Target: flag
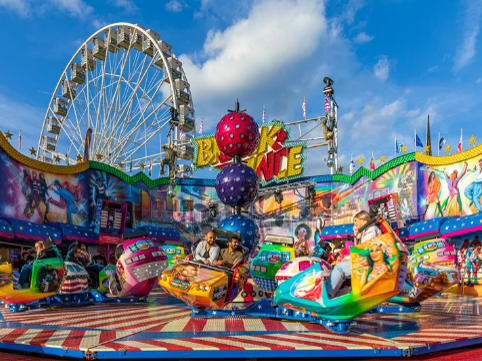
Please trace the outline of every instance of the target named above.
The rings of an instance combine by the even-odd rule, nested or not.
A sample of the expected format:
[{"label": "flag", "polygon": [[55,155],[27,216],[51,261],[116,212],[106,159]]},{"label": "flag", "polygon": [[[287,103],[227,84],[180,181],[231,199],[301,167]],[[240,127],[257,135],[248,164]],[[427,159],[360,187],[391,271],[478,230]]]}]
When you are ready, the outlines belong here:
[{"label": "flag", "polygon": [[401,155],[402,151],[403,144],[397,140],[396,141],[396,153],[400,153]]},{"label": "flag", "polygon": [[202,135],[203,129],[203,123],[204,117],[203,115],[200,123],[199,134]]},{"label": "flag", "polygon": [[373,156],[373,152],[372,151],[372,156],[370,162],[370,170],[373,170],[371,171],[375,170],[375,165]]},{"label": "flag", "polygon": [[21,129],[19,130],[18,145],[18,150],[21,150]]},{"label": "flag", "polygon": [[131,158],[130,165],[130,172],[132,172],[132,166],[133,168],[132,160]]},{"label": "flag", "polygon": [[263,105],[263,110],[262,121],[264,125],[265,122],[265,105]]},{"label": "flag", "polygon": [[442,136],[439,141],[439,150],[443,150],[441,149],[445,146],[446,142],[446,141]]},{"label": "flag", "polygon": [[354,173],[355,165],[353,158],[353,155],[351,155],[351,161],[349,167],[350,175],[352,175]]},{"label": "flag", "polygon": [[302,105],[303,115],[303,117],[306,118],[306,102],[305,97]]},{"label": "flag", "polygon": [[149,176],[153,175],[152,174],[152,159],[151,157],[150,164],[148,169],[149,173]]},{"label": "flag", "polygon": [[462,129],[461,132],[459,143],[457,149],[457,153],[462,152]]},{"label": "flag", "polygon": [[424,148],[424,146],[421,140],[417,134],[416,136],[416,145],[417,147],[421,147]]},{"label": "flag", "polygon": [[327,96],[325,96],[325,111],[328,112],[330,111],[330,102]]}]

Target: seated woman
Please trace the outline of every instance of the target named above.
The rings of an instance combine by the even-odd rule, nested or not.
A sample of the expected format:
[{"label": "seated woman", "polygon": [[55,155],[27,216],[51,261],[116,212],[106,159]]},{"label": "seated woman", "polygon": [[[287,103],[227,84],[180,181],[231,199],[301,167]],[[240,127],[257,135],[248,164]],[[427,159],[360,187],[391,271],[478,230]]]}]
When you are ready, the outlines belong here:
[{"label": "seated woman", "polygon": [[[332,272],[326,283],[326,287],[329,298],[334,298],[346,279],[351,279],[351,261],[347,260],[336,264],[333,268]],[[368,227],[361,232],[357,231],[370,221],[370,217],[369,213],[365,211],[361,211],[355,215],[354,222],[355,244],[360,244],[370,240],[381,235],[382,233],[379,227],[373,224]]]},{"label": "seated woman", "polygon": [[233,236],[228,243],[228,247],[221,250],[219,259],[213,262],[213,266],[224,266],[228,268],[232,268],[243,256],[243,253],[239,249],[239,239]]},{"label": "seated woman", "polygon": [[48,248],[46,248],[45,244],[43,241],[39,241],[35,243],[35,248],[37,252],[37,260],[52,258],[56,258],[57,256],[52,246]]}]

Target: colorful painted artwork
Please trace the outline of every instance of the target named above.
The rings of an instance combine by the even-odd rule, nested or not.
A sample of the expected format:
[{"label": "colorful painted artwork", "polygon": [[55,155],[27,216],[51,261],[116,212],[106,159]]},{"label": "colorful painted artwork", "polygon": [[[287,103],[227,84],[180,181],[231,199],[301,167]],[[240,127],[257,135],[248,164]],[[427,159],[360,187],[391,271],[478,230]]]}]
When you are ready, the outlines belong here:
[{"label": "colorful painted artwork", "polygon": [[19,219],[41,224],[47,222],[60,222],[75,225],[86,226],[88,221],[88,190],[85,172],[76,174],[54,174],[33,169],[17,162],[0,149],[0,198],[2,202],[0,209],[0,217]]},{"label": "colorful painted artwork", "polygon": [[351,248],[351,287],[337,294],[332,298],[328,297],[325,284],[332,272],[330,265],[324,261],[315,263],[310,267],[279,284],[274,295],[274,301],[281,306],[304,312],[310,311],[315,315],[327,319],[351,319],[399,293],[404,285],[398,280],[404,280],[406,273],[407,252],[406,248],[394,235],[386,221],[381,221],[381,227],[385,233],[378,237]]},{"label": "colorful painted artwork", "polygon": [[481,199],[482,195],[482,157],[478,156],[466,161],[449,165],[439,166],[427,165],[419,163],[419,174],[418,178],[419,196],[418,211],[422,219],[429,219],[442,216],[457,216],[468,215],[482,211]]}]

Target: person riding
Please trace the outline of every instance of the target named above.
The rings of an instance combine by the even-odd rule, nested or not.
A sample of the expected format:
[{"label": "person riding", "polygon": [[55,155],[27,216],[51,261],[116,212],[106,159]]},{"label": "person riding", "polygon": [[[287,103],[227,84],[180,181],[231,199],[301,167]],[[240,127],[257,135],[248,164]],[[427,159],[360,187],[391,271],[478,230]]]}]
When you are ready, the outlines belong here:
[{"label": "person riding", "polygon": [[221,250],[219,259],[213,262],[213,266],[223,266],[231,268],[243,257],[243,253],[239,249],[239,245],[240,239],[237,237],[232,237],[228,243],[228,247]]},{"label": "person riding", "polygon": [[215,236],[213,231],[206,233],[205,240],[200,242],[197,246],[195,250],[193,260],[204,263],[206,265],[212,265],[218,258],[220,252],[220,248],[215,242]]},{"label": "person riding", "polygon": [[[346,279],[351,279],[351,260],[346,260],[335,265],[330,276],[326,282],[326,287],[327,293],[330,298],[333,298],[339,290]],[[355,215],[354,220],[354,227],[353,227],[355,235],[355,245],[363,243],[381,235],[382,233],[379,227],[373,224],[369,226],[361,232],[357,231],[371,220],[369,213],[365,211],[361,211]]]},{"label": "person riding", "polygon": [[33,268],[33,265],[34,257],[30,255],[29,254],[26,258],[26,262],[22,268],[20,273],[18,282],[15,288],[16,289],[29,288],[30,286],[30,281]]},{"label": "person riding", "polygon": [[45,244],[43,241],[39,241],[35,243],[35,248],[37,252],[37,256],[36,258],[37,260],[44,259],[52,258],[56,258],[57,256],[55,252],[52,247],[46,248]]},{"label": "person riding", "polygon": [[83,267],[88,273],[92,283],[91,288],[95,289],[99,287],[99,271],[96,264],[95,267],[89,267],[87,263],[86,251],[81,249],[78,244],[73,246],[66,257],[66,261],[75,263]]}]

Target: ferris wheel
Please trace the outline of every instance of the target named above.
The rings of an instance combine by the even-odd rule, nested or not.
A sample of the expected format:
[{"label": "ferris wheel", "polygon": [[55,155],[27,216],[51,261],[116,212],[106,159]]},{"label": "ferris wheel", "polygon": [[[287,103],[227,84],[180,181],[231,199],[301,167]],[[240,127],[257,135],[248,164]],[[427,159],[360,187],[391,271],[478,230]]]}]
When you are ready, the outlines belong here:
[{"label": "ferris wheel", "polygon": [[176,175],[180,176],[191,171],[190,163],[195,152],[189,142],[195,127],[194,110],[190,87],[180,62],[172,51],[171,45],[161,39],[158,33],[135,24],[115,23],[98,30],[83,43],[74,55],[61,75],[50,101],[41,130],[36,159],[51,163],[63,161],[67,164],[74,164],[86,158],[108,164],[126,171],[151,168],[160,165],[166,149],[172,146],[181,162],[176,167]]}]

